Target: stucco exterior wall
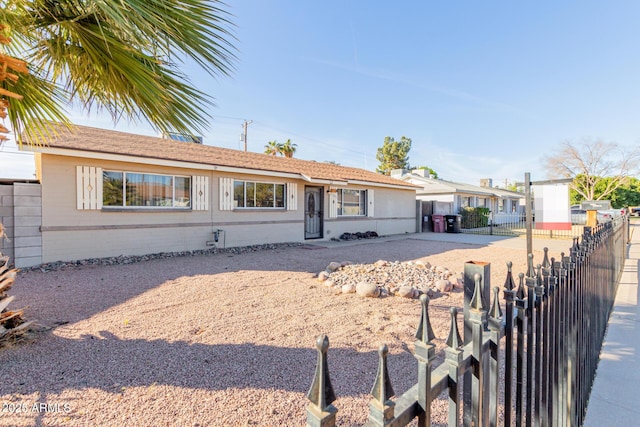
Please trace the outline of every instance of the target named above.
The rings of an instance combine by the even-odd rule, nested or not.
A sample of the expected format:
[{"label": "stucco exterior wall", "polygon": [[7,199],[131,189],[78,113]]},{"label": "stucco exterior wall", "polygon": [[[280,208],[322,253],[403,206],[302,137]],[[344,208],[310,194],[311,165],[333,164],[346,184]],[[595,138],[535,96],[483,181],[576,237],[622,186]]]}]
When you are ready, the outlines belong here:
[{"label": "stucco exterior wall", "polygon": [[366,188],[373,189],[375,195],[374,210],[373,216],[367,217],[326,218],[325,235],[326,239],[337,238],[345,232],[352,233],[359,232],[374,231],[380,235],[386,235],[410,233],[416,232],[416,195],[415,190],[403,190],[373,187],[352,187],[362,189]]},{"label": "stucco exterior wall", "polygon": [[[232,247],[268,243],[305,242],[304,196],[306,181],[284,177],[259,176],[248,173],[232,174],[211,169],[207,170],[181,168],[42,154],[42,262],[181,251],[204,249],[213,247]],[[209,183],[209,205],[207,210],[118,209],[106,208],[91,210],[77,209],[76,166],[98,167],[107,170],[176,175],[207,176]],[[349,188],[373,189],[375,194],[374,215],[370,217],[346,218],[329,218],[328,186],[318,185],[324,188],[324,222],[322,239],[338,238],[343,232],[374,231],[383,235],[415,232],[415,190],[360,186]],[[297,209],[243,209],[225,210],[220,208],[220,178],[230,178],[251,181],[296,184]],[[218,231],[218,242],[214,241],[214,232]]]}]

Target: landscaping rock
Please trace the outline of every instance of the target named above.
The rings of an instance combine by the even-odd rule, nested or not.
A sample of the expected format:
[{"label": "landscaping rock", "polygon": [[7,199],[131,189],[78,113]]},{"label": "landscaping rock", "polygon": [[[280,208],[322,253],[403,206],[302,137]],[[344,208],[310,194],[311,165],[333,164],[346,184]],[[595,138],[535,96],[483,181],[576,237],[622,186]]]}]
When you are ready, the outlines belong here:
[{"label": "landscaping rock", "polygon": [[356,292],[359,296],[366,297],[370,297],[374,298],[380,296],[380,290],[377,285],[367,282],[363,281],[356,285]]},{"label": "landscaping rock", "polygon": [[346,294],[349,293],[355,293],[356,291],[356,286],[352,284],[346,284],[341,286],[341,292]]},{"label": "landscaping rock", "polygon": [[439,291],[445,293],[451,292],[453,290],[453,286],[451,282],[447,279],[441,279],[436,282],[436,286],[438,290]]},{"label": "landscaping rock", "polygon": [[340,293],[352,293],[354,289],[357,294],[372,297],[397,295],[406,298],[416,298],[423,293],[428,293],[435,296],[440,296],[453,290],[453,283],[448,278],[454,274],[448,269],[442,266],[432,267],[428,262],[423,260],[402,262],[398,261],[391,262],[381,259],[372,264],[353,264],[348,262],[332,263],[331,268],[335,268],[338,263],[341,267],[332,272],[326,271],[328,277],[325,284],[329,287],[340,287]]},{"label": "landscaping rock", "polygon": [[398,287],[397,294],[398,296],[406,298],[414,298],[414,288],[410,286],[405,286]]},{"label": "landscaping rock", "polygon": [[341,263],[337,262],[332,262],[326,267],[326,271],[330,273],[336,271],[342,267]]},{"label": "landscaping rock", "polygon": [[323,271],[321,271],[317,276],[318,281],[324,282],[325,281],[329,278],[330,275],[329,272]]}]

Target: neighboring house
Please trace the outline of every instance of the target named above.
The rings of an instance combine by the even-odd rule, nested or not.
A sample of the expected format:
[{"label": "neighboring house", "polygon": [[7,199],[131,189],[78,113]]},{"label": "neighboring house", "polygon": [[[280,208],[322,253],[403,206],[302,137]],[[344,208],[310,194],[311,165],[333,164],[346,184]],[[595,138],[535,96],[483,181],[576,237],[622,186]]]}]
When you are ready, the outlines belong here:
[{"label": "neighboring house", "polygon": [[436,212],[447,214],[457,214],[465,207],[487,207],[493,214],[495,224],[500,222],[500,216],[506,222],[507,218],[524,212],[524,194],[493,187],[490,179],[481,180],[481,186],[452,182],[430,177],[428,171],[421,169],[410,171],[397,169],[392,171],[391,176],[419,186],[416,196],[418,200],[448,203],[450,208],[450,212]]},{"label": "neighboring house", "polygon": [[309,240],[338,238],[342,233],[374,231],[381,235],[416,232],[415,186],[407,182],[365,170],[291,158],[270,156],[192,143],[78,126],[73,133],[64,131],[41,147],[22,147],[36,152],[37,177],[41,184],[42,209],[41,228],[41,262],[204,249],[212,246],[227,247],[283,242],[304,242]]}]

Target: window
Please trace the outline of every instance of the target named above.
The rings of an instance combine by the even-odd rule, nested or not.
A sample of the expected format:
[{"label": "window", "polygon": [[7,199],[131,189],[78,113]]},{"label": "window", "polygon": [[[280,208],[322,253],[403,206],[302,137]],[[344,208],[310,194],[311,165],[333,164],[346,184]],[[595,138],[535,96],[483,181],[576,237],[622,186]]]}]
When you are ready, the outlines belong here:
[{"label": "window", "polygon": [[366,204],[367,194],[366,190],[338,189],[337,197],[338,207],[338,216],[364,216],[367,214],[366,209]]},{"label": "window", "polygon": [[187,208],[191,207],[191,177],[181,176],[150,174],[130,172],[103,171],[103,207],[122,207]]},{"label": "window", "polygon": [[263,208],[276,209],[285,207],[285,184],[266,183],[234,180],[234,208]]}]

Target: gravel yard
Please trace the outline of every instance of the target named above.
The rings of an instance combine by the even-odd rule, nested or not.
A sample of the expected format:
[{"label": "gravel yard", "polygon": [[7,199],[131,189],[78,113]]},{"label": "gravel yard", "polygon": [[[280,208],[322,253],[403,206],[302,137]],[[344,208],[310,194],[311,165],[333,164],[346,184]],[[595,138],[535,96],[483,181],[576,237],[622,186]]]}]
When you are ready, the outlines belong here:
[{"label": "gravel yard", "polygon": [[[47,272],[33,271],[22,272],[9,294],[17,296],[12,308],[26,307],[26,319],[36,319],[43,329],[30,340],[0,351],[3,376],[0,386],[0,426],[304,426],[308,391],[316,364],[315,337],[326,333],[330,338],[329,365],[337,400],[339,426],[358,426],[367,420],[369,395],[377,367],[377,349],[383,342],[389,346],[389,369],[395,392],[399,395],[415,384],[417,364],[411,352],[420,311],[419,300],[398,297],[364,298],[354,294],[336,295],[315,278],[331,262],[373,263],[379,260],[396,261],[424,260],[435,266],[446,266],[458,278],[466,261],[491,261],[491,286],[503,286],[507,261],[513,261],[515,274],[527,269],[524,249],[410,239],[376,239],[358,244],[333,244],[328,247],[305,245],[235,253],[222,253],[151,260],[121,265],[80,265]],[[462,291],[455,291],[430,300],[430,313],[439,351],[443,348],[449,327],[449,306],[463,306]],[[445,402],[434,402],[434,417],[446,420]]]}]

